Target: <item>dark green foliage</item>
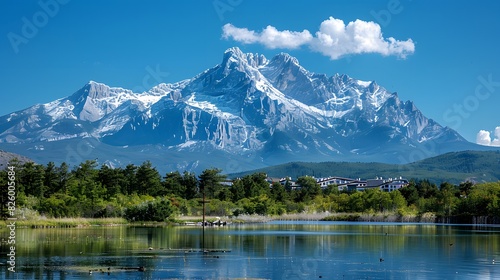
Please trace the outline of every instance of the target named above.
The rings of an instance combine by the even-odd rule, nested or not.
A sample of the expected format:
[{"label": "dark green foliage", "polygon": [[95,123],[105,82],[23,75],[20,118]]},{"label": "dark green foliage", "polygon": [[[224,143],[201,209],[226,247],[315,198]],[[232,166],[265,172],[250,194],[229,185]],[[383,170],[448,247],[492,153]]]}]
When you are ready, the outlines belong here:
[{"label": "dark green foliage", "polygon": [[98,174],[98,171],[96,170],[97,164],[98,163],[94,160],[88,160],[82,163],[73,170],[74,177],[78,179],[83,180],[95,181]]},{"label": "dark green foliage", "polygon": [[102,165],[102,166],[98,173],[98,181],[101,182],[103,187],[107,190],[105,195],[106,199],[108,199],[117,195],[123,193],[122,186],[126,185],[126,178],[124,174],[121,169],[117,168],[118,169],[111,168],[106,165]]},{"label": "dark green foliage", "polygon": [[301,188],[296,199],[300,202],[309,201],[313,198],[321,193],[321,189],[314,178],[309,176],[303,176],[298,178],[297,183]]},{"label": "dark green foliage", "polygon": [[[229,183],[219,169],[207,169],[197,177],[195,173],[175,171],[167,174],[162,178],[149,161],[139,166],[130,164],[124,168],[111,168],[105,165],[98,167],[97,161],[85,161],[70,171],[65,162],[58,167],[51,162],[45,166],[28,162],[21,164],[13,160],[12,164],[16,166],[16,201],[18,209],[29,208],[49,217],[125,217],[132,221],[164,221],[175,213],[187,215],[201,215],[203,206],[200,200],[204,190],[210,202],[206,204],[207,214],[218,215],[238,215],[243,214],[280,215],[286,213],[300,213],[304,211],[325,211],[341,213],[358,213],[391,212],[401,214],[421,215],[430,212],[439,217],[465,217],[479,216],[500,217],[500,182],[476,184],[469,182],[464,182],[459,185],[443,182],[438,186],[430,180],[411,180],[408,187],[389,193],[376,189],[359,192],[339,192],[335,185],[322,190],[313,177],[301,176],[297,181],[299,187],[292,189],[289,181],[283,185],[277,182],[270,184],[265,173],[257,173],[246,175]],[[5,186],[7,182],[7,174],[5,170],[0,170],[0,184]],[[6,192],[2,192],[2,206],[6,201]],[[5,217],[7,211],[3,206],[1,214]],[[476,161],[482,157],[473,157]]]},{"label": "dark green foliage", "polygon": [[164,178],[163,184],[165,189],[166,194],[175,195],[175,196],[184,197],[184,196],[186,192],[186,188],[182,181],[183,179],[182,175],[177,171],[173,172],[171,172],[167,174]]},{"label": "dark green foliage", "polygon": [[438,212],[443,214],[446,216],[451,216],[455,211],[458,206],[460,193],[457,187],[451,184],[447,183],[442,183],[440,187],[439,193],[437,197],[439,205]]},{"label": "dark green foliage", "polygon": [[474,185],[472,182],[468,181],[466,182],[464,182],[459,185],[459,190],[461,195],[467,197],[471,192]]},{"label": "dark green foliage", "polygon": [[409,185],[406,187],[400,190],[399,190],[409,205],[414,204],[418,201],[419,197],[419,193],[415,185],[415,181],[411,181]]},{"label": "dark green foliage", "polygon": [[285,205],[286,213],[300,213],[304,211],[305,209],[305,207],[304,203],[301,202],[297,203],[292,202],[294,201],[289,200],[287,201],[285,201]]},{"label": "dark green foliage", "polygon": [[239,201],[244,198],[245,198],[246,194],[244,185],[242,180],[240,179],[235,179],[233,182],[233,183],[230,188],[230,190],[232,194],[232,201],[235,202]]},{"label": "dark green foliage", "polygon": [[279,202],[284,202],[288,199],[288,195],[286,191],[285,187],[278,182],[274,182],[271,186],[271,197],[275,200]]},{"label": "dark green foliage", "polygon": [[58,192],[60,184],[59,183],[59,177],[57,172],[57,168],[53,162],[49,162],[45,168],[44,171],[44,181],[43,183],[47,190],[46,194],[44,195],[49,196],[54,192]]},{"label": "dark green foliage", "polygon": [[204,192],[207,198],[214,198],[218,197],[219,193],[224,186],[222,184],[226,177],[226,176],[221,174],[222,170],[213,168],[215,169],[207,169],[202,172],[199,176],[199,186],[202,193]]},{"label": "dark green foliage", "polygon": [[0,204],[1,202],[0,209],[0,218],[5,218],[9,216],[8,209],[7,210],[8,195],[8,191],[6,191],[8,184],[8,177],[7,170],[1,170],[0,173],[0,185],[2,190],[0,194]]},{"label": "dark green foliage", "polygon": [[163,199],[159,201],[152,201],[139,204],[126,209],[124,216],[128,221],[146,221],[161,222],[165,221],[173,214],[174,210],[170,200]]},{"label": "dark green foliage", "polygon": [[147,161],[137,168],[136,177],[136,188],[132,188],[139,194],[147,194],[155,196],[160,195],[165,195],[167,192],[161,182],[161,177],[156,168],[152,167],[151,162]]},{"label": "dark green foliage", "polygon": [[321,220],[323,221],[358,221],[360,217],[360,215],[352,214],[349,214],[345,215],[333,215],[325,218]]},{"label": "dark green foliage", "polygon": [[406,201],[404,196],[402,195],[400,191],[395,191],[390,193],[391,201],[391,207],[389,210],[395,211],[399,211],[407,207],[407,201]]},{"label": "dark green foliage", "polygon": [[369,211],[378,212],[382,212],[392,210],[392,199],[389,193],[381,191],[377,189],[369,189],[362,193],[363,194],[362,198],[364,202],[364,209],[368,209]]},{"label": "dark green foliage", "polygon": [[65,194],[57,193],[50,196],[49,198],[42,200],[40,207],[38,209],[40,213],[50,216],[58,218],[63,217],[77,217],[81,214],[77,206],[78,201],[75,197]]},{"label": "dark green foliage", "polygon": [[334,184],[332,184],[328,185],[324,190],[323,188],[323,194],[329,196],[327,195],[334,194],[339,194],[338,186]]},{"label": "dark green foliage", "polygon": [[198,193],[198,181],[195,174],[190,172],[185,171],[182,178],[181,183],[184,187],[184,194],[180,197],[183,197],[188,200],[195,198]]},{"label": "dark green foliage", "polygon": [[122,190],[124,194],[129,194],[138,193],[137,186],[138,186],[137,181],[136,175],[137,173],[137,166],[136,166],[132,164],[128,164],[122,171],[125,180],[124,181],[124,185],[122,186]]},{"label": "dark green foliage", "polygon": [[32,162],[27,162],[22,169],[18,169],[17,176],[16,178],[18,181],[17,187],[18,191],[24,191],[27,193],[31,193],[35,196],[40,197],[44,197],[46,192],[47,188],[44,184],[44,170],[43,166],[36,164]]},{"label": "dark green foliage", "polygon": [[427,180],[423,180],[416,183],[416,187],[420,197],[426,198],[435,197],[438,193],[439,191],[436,185]]},{"label": "dark green foliage", "polygon": [[242,179],[244,186],[246,197],[253,197],[261,195],[268,195],[270,191],[269,184],[266,180],[267,177],[265,173],[256,173],[249,175],[242,178]]}]

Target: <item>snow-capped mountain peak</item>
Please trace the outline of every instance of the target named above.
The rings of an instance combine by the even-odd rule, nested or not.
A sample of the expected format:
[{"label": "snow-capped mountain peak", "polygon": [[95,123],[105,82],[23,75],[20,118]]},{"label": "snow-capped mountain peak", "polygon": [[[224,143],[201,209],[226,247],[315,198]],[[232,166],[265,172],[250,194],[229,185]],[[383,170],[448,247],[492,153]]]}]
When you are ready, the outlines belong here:
[{"label": "snow-capped mountain peak", "polygon": [[240,49],[236,47],[228,48],[224,53],[223,59],[221,65],[225,65],[229,62],[243,63],[247,64],[252,67],[258,68],[259,67],[267,64],[268,62],[267,58],[264,55],[255,53],[243,53]]},{"label": "snow-capped mountain peak", "polygon": [[[99,120],[106,115],[110,113],[125,102],[132,99],[136,99],[137,95],[130,90],[117,87],[110,87],[102,83],[91,81],[82,88],[76,92],[66,100],[61,101],[66,105],[70,107],[70,109],[79,120],[88,121],[93,122]],[[70,101],[69,103],[65,101]]]},{"label": "snow-capped mountain peak", "polygon": [[272,58],[271,62],[278,63],[282,65],[294,65],[298,67],[301,67],[299,62],[298,59],[286,53],[283,52],[278,54]]},{"label": "snow-capped mountain peak", "polygon": [[402,102],[396,93],[391,93],[374,81],[361,81],[344,74],[327,75],[310,72],[299,64],[299,60],[283,52],[269,59],[260,54],[244,53],[238,48],[230,48],[224,52],[221,63],[200,73],[193,78],[170,84],[162,83],[142,93],[135,93],[130,90],[91,81],[70,96],[0,117],[0,143],[34,143],[93,137],[110,146],[162,145],[172,152],[201,151],[218,151],[230,156],[252,154],[253,163],[259,165],[264,158],[273,163],[288,159],[313,160],[364,155],[378,155],[394,159],[394,153],[416,149],[430,141],[442,143],[447,150],[457,143],[461,145],[467,142],[455,131],[445,128],[425,117],[411,101]]}]

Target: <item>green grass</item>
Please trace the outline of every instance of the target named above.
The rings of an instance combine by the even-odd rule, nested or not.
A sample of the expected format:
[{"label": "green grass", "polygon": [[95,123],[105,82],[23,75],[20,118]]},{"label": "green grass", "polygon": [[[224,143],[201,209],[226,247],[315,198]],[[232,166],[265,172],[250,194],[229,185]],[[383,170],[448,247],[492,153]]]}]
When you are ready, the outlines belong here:
[{"label": "green grass", "polygon": [[360,217],[360,215],[358,214],[341,214],[337,215],[333,215],[323,218],[322,221],[359,221]]},{"label": "green grass", "polygon": [[[54,227],[58,227],[62,228],[67,227],[76,227],[99,226],[103,226],[120,225],[129,224],[126,220],[122,218],[43,218],[39,218],[22,220],[16,220],[16,226],[19,227],[44,228]],[[5,227],[9,221],[2,220],[0,223],[0,227]]]}]

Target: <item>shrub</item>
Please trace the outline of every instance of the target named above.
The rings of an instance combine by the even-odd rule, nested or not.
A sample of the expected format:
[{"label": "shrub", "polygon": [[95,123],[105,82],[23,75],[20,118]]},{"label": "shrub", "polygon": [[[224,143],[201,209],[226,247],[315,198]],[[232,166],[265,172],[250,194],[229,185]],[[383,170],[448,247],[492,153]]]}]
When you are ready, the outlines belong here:
[{"label": "shrub", "polygon": [[152,201],[127,208],[125,211],[125,218],[129,221],[148,221],[161,222],[167,219],[173,214],[174,210],[171,204],[170,200],[163,199],[159,201]]}]

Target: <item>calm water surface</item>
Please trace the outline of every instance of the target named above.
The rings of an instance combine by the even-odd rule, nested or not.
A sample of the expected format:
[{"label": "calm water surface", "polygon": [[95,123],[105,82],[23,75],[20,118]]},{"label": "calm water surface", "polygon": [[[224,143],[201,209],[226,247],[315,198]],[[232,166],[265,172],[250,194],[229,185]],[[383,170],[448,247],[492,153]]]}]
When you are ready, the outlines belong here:
[{"label": "calm water surface", "polygon": [[[224,251],[204,253],[199,251],[203,247],[202,228],[193,226],[146,227],[102,227],[59,229],[16,229],[16,273],[8,273],[5,263],[8,246],[2,241],[2,279],[225,279],[242,278],[273,279],[500,279],[500,227],[452,225],[383,223],[317,222],[272,222],[263,224],[232,225],[220,228],[205,228],[205,248],[226,250]],[[0,234],[4,239],[9,232],[2,230]],[[133,268],[145,267],[144,273]]]}]

